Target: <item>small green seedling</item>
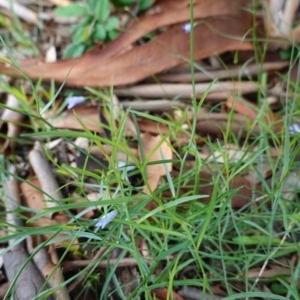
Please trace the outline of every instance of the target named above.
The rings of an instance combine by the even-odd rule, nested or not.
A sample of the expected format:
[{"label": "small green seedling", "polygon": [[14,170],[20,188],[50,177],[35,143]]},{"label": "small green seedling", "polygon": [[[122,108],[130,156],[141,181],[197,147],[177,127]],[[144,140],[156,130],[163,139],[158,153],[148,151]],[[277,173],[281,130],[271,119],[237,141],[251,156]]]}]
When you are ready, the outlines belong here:
[{"label": "small green seedling", "polygon": [[72,43],[68,46],[63,55],[64,58],[73,57],[79,57],[86,51],[93,47],[97,42],[102,41],[106,43],[114,39],[118,36],[120,31],[118,27],[119,23],[119,18],[111,15],[112,4],[117,8],[124,8],[130,5],[136,4],[139,11],[146,9],[151,6],[153,0],[97,0],[86,0],[85,4],[73,3],[65,7],[59,7],[55,10],[55,14],[60,17],[81,17],[81,21],[72,28]]}]

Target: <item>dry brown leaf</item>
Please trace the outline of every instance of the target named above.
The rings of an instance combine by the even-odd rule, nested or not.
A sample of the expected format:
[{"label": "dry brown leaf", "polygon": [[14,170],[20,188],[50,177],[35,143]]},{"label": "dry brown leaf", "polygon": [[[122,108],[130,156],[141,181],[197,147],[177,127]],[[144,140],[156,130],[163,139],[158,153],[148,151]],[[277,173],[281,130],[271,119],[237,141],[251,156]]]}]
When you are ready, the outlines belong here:
[{"label": "dry brown leaf", "polygon": [[1,283],[0,286],[0,297],[2,300],[5,296],[7,292],[10,287],[10,283],[8,282],[4,283]]},{"label": "dry brown leaf", "polygon": [[[128,48],[129,45],[145,34],[159,27],[189,21],[190,17],[189,1],[180,1],[180,4],[175,1],[162,1],[160,7],[160,12],[146,16],[133,25],[122,35],[99,53],[90,52],[84,55],[79,59],[74,59],[48,64],[35,60],[28,60],[20,63],[21,69],[32,79],[38,79],[42,77],[45,81],[54,80],[61,83],[67,78],[66,85],[81,87],[86,85],[92,87],[131,84],[183,63],[190,57],[190,35],[183,30],[183,23],[175,25],[146,44],[134,47],[129,51],[116,55]],[[245,33],[251,26],[251,16],[242,8],[247,1],[241,0],[234,1],[228,0],[213,2],[205,0],[195,2],[194,9],[194,19],[207,18],[194,27],[194,59],[199,60],[210,56],[216,52],[220,54],[227,51],[252,49],[252,43],[245,41],[241,42]],[[21,74],[15,68],[2,65],[0,67],[0,72],[11,74]]]},{"label": "dry brown leaf", "polygon": [[[36,188],[41,188],[39,181],[35,178],[30,178],[20,184],[20,188],[23,195],[23,201],[25,206],[35,211],[42,211],[46,206],[43,193]],[[63,215],[55,214],[54,219],[50,219],[46,217],[42,217],[34,220],[34,222],[30,223],[30,226],[37,227],[53,226],[59,223],[65,224],[71,219],[68,217]],[[55,243],[56,246],[64,246],[68,243],[68,239],[64,241]],[[51,234],[44,234],[43,237],[45,239],[49,239],[54,236]],[[55,237],[63,237],[63,234],[59,234]],[[33,214],[27,214],[32,218]]]},{"label": "dry brown leaf", "polygon": [[[231,109],[233,109],[237,112],[245,116],[253,123],[256,119],[257,121],[257,117],[259,110],[259,109],[257,105],[248,101],[244,99],[242,100],[233,98],[229,98],[226,103],[226,106]],[[282,128],[282,122],[278,123],[279,120],[280,122],[283,118],[278,115],[270,111],[266,111],[264,115],[263,119],[266,123],[271,125],[274,122],[278,122],[272,126],[273,130],[277,132],[281,130]]]},{"label": "dry brown leaf", "polygon": [[97,106],[78,105],[71,110],[67,110],[60,115],[53,119],[50,119],[49,122],[51,125],[58,129],[67,129],[80,130],[84,130],[83,126],[80,124],[79,120],[91,131],[95,131],[103,135],[103,130],[100,123],[98,108]]},{"label": "dry brown leaf", "polygon": [[21,189],[23,195],[24,205],[37,211],[41,211],[46,208],[46,206],[43,194],[37,189],[33,187],[41,188],[39,182],[37,178],[29,178],[26,183],[24,180],[20,185],[20,189]]},{"label": "dry brown leaf", "polygon": [[[143,149],[145,157],[148,163],[151,162],[155,162],[163,160],[168,160],[172,159],[172,151],[167,142],[168,138],[164,141],[162,141],[162,137],[158,135],[157,136],[153,136],[148,133],[144,133],[142,137]],[[159,164],[147,165],[146,173],[147,173],[147,183],[144,187],[142,192],[150,195],[152,191],[156,190],[159,183],[160,178],[166,174],[165,165],[168,169],[169,173],[172,169],[172,163],[166,163],[166,164],[161,163]],[[156,207],[156,203],[154,201],[150,201],[146,207],[149,211]],[[141,161],[143,159],[141,149],[139,149],[139,155]],[[154,152],[152,151],[157,148]]]},{"label": "dry brown leaf", "polygon": [[268,278],[276,276],[289,275],[293,274],[291,273],[291,269],[282,267],[280,266],[272,265],[274,266],[270,266],[270,268],[265,270],[264,271],[262,274],[260,274],[261,270],[261,268],[255,268],[248,270],[246,275],[248,279],[249,278],[253,278],[256,279],[259,275],[259,277]]},{"label": "dry brown leaf", "polygon": [[[172,159],[172,151],[167,142],[168,138],[164,141],[162,141],[162,137],[158,135],[157,136],[153,136],[145,132],[142,137],[143,149],[145,157],[148,163],[151,162],[157,162],[163,160],[168,160]],[[172,164],[170,163],[162,164],[164,163],[158,163],[160,164],[147,165],[147,180],[149,187],[147,186],[144,187],[143,192],[149,194],[157,188],[159,181],[160,177],[166,175],[165,165],[167,166],[169,173],[172,169]],[[143,160],[141,149],[140,151],[140,159]],[[154,148],[156,150],[153,152]]]},{"label": "dry brown leaf", "polygon": [[138,119],[138,124],[141,131],[146,133],[157,134],[165,134],[169,131],[169,127],[167,125],[158,123],[158,122],[153,121],[146,119]]},{"label": "dry brown leaf", "polygon": [[[151,294],[155,296],[157,300],[158,299],[167,300],[172,298],[172,299],[179,300],[185,300],[180,295],[173,291],[171,292],[169,292],[167,288],[161,288],[159,289],[155,289],[151,291]],[[172,294],[171,298],[170,297],[171,293]]]}]

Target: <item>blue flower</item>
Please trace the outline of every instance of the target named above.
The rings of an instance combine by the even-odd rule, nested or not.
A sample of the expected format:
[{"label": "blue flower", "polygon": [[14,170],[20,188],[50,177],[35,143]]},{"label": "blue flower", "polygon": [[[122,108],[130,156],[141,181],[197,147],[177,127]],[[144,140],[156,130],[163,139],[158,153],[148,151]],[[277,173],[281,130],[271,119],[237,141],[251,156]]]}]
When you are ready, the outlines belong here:
[{"label": "blue flower", "polygon": [[106,226],[107,225],[113,221],[113,220],[117,215],[117,211],[114,210],[108,213],[99,220],[95,225],[96,228],[99,228],[104,229]]},{"label": "blue flower", "polygon": [[65,101],[67,104],[67,109],[71,109],[77,105],[83,103],[85,101],[85,97],[81,96],[71,96],[73,97],[69,97],[65,99]]},{"label": "blue flower", "polygon": [[299,125],[295,123],[295,124],[290,125],[289,127],[289,131],[291,134],[300,133],[300,127]]},{"label": "blue flower", "polygon": [[186,23],[182,28],[186,33],[189,33],[191,30],[191,24],[190,23]]}]

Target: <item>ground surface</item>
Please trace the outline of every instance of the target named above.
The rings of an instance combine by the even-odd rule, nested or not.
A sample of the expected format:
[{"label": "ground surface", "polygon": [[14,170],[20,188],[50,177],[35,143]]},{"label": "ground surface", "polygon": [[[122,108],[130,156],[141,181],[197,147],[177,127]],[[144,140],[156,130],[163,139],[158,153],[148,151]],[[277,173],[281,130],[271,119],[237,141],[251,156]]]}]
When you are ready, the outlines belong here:
[{"label": "ground surface", "polygon": [[188,299],[299,299],[298,279],[299,275],[299,146],[300,120],[299,116],[298,35],[298,7],[295,1],[275,2],[212,0],[182,1],[48,1],[20,1],[18,5],[0,4],[2,56],[0,65],[1,79],[1,172],[0,299]]}]

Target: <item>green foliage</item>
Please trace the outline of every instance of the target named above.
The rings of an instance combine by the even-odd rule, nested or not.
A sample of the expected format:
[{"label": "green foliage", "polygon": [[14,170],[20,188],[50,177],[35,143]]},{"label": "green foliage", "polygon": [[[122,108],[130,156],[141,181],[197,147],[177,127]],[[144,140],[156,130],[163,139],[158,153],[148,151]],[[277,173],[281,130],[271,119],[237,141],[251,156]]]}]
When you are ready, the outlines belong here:
[{"label": "green foliage", "polygon": [[112,3],[117,7],[125,7],[130,5],[137,4],[138,9],[140,10],[144,10],[148,8],[152,5],[153,1],[154,0],[137,0],[139,1],[133,0],[111,0]]},{"label": "green foliage", "polygon": [[73,3],[65,7],[59,7],[55,10],[55,14],[60,17],[81,17],[81,21],[72,28],[72,43],[67,48],[64,54],[64,58],[73,57],[80,57],[84,52],[93,47],[97,42],[102,41],[106,43],[117,38],[119,31],[118,27],[119,23],[119,18],[112,15],[111,9],[113,4],[117,8],[124,8],[135,4],[139,12],[140,11],[149,8],[153,2],[153,0],[100,0],[102,1],[94,0],[86,0],[85,4],[83,5],[77,3]]}]

